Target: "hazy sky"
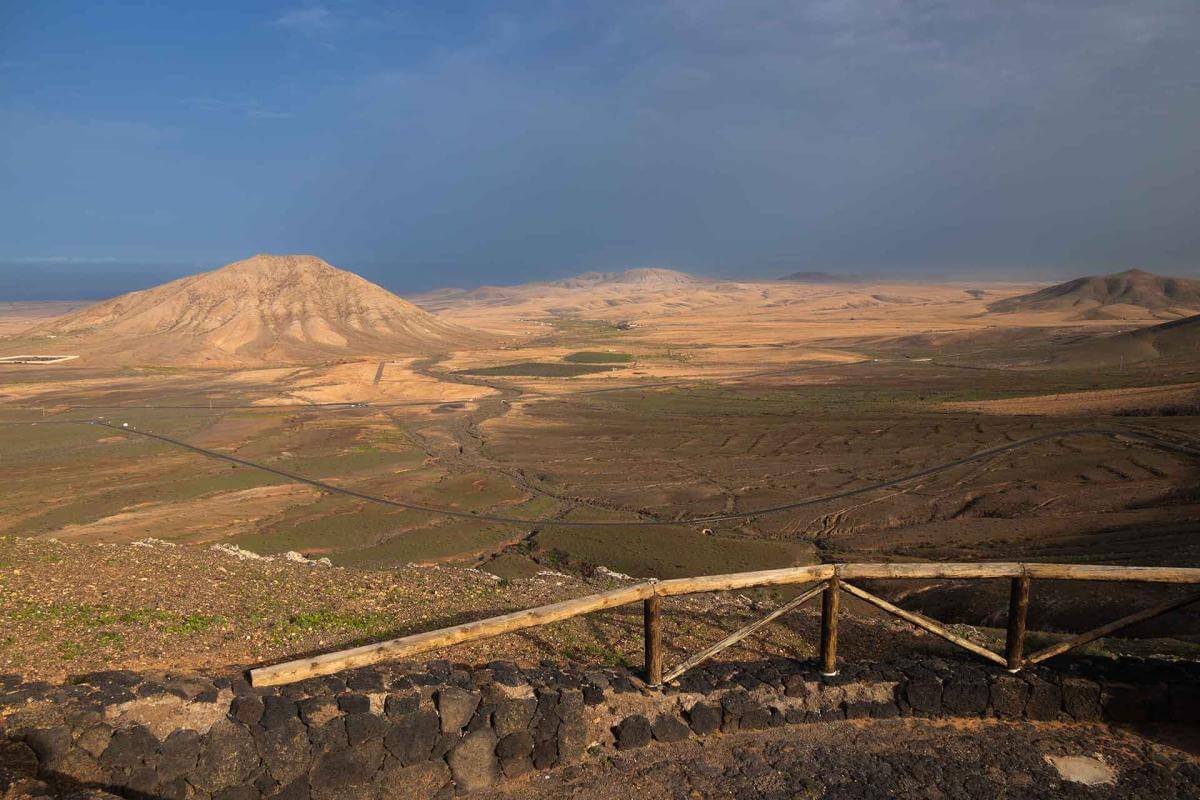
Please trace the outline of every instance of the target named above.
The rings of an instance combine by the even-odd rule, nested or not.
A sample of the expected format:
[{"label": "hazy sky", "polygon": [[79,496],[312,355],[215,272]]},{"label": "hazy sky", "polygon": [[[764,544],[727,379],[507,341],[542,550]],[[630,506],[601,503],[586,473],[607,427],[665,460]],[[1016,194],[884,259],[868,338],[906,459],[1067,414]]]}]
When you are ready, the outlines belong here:
[{"label": "hazy sky", "polygon": [[0,2],[0,298],[102,296],[261,252],[312,252],[399,290],[521,280],[635,266],[670,266],[705,274],[771,276],[795,270],[898,274],[1061,276],[1135,266],[1191,274],[1200,269],[1200,1],[903,0],[437,3],[102,2]]}]

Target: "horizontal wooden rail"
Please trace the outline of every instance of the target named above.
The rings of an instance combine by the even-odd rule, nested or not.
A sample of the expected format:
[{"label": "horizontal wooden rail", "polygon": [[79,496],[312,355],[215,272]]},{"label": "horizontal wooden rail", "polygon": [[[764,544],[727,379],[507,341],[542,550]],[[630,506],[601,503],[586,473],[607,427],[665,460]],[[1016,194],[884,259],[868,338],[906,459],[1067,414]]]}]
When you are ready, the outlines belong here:
[{"label": "horizontal wooden rail", "polygon": [[332,674],[347,669],[368,665],[385,659],[402,658],[418,653],[467,641],[478,640],[575,617],[596,611],[611,608],[646,599],[654,594],[654,583],[647,582],[599,594],[583,597],[432,631],[412,635],[359,647],[251,670],[251,682],[257,686],[278,685],[316,676]]},{"label": "horizontal wooden rail", "polygon": [[[1022,660],[1019,642],[1024,636],[1024,623],[1010,625],[1007,659],[955,634],[934,621],[901,608],[844,581],[890,579],[1022,579],[1012,583],[1027,592],[1029,579],[1200,584],[1200,568],[1140,567],[995,562],[989,563],[866,563],[824,564],[760,571],[643,582],[615,590],[353,648],[253,669],[249,674],[254,686],[278,685],[371,664],[387,659],[398,659],[463,642],[484,639],[653,598],[722,591],[830,581],[826,594],[846,591],[981,656],[1014,669],[1054,656],[1109,632],[1187,604],[1176,600],[1125,618]],[[651,658],[652,683],[656,683],[661,664],[660,631],[656,601],[647,607],[647,653]],[[750,625],[700,654],[717,652],[801,603],[793,601],[764,621]],[[835,635],[831,640],[823,661],[834,662]],[[822,614],[826,625],[836,625],[836,613]],[[827,609],[836,609],[836,599],[826,597]],[[1010,607],[1023,610],[1024,606],[1016,602]]]},{"label": "horizontal wooden rail", "polygon": [[827,580],[835,574],[839,566],[831,564],[822,564],[800,567],[720,575],[663,580],[656,584],[656,593],[662,596],[671,596],[730,590],[776,586]]},{"label": "horizontal wooden rail", "polygon": [[1027,577],[1045,580],[1072,580],[1187,584],[1200,583],[1200,568],[1144,567],[999,562],[995,563],[850,563],[838,565],[838,573],[843,580],[866,579],[978,579]]}]

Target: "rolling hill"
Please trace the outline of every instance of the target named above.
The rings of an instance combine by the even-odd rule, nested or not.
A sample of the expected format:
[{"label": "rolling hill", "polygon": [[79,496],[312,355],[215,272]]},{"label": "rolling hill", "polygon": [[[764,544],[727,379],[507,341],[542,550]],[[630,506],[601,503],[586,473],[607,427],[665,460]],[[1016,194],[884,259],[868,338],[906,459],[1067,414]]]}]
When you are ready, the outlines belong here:
[{"label": "rolling hill", "polygon": [[291,363],[370,354],[402,355],[428,353],[481,343],[488,337],[444,321],[363,278],[308,255],[259,255],[224,267],[104,301],[38,325],[19,336],[27,347],[54,338],[53,350],[85,354],[110,363],[204,366]]},{"label": "rolling hill", "polygon": [[1161,276],[1135,269],[1103,276],[1089,276],[1048,287],[1032,293],[1004,299],[987,306],[992,313],[1049,312],[1068,314],[1070,319],[1111,320],[1155,318],[1172,319],[1200,313],[1200,280]]},{"label": "rolling hill", "polygon": [[1050,359],[1050,363],[1058,366],[1081,367],[1118,366],[1162,360],[1200,362],[1200,314],[1150,327],[1110,336],[1095,337],[1064,347]]}]

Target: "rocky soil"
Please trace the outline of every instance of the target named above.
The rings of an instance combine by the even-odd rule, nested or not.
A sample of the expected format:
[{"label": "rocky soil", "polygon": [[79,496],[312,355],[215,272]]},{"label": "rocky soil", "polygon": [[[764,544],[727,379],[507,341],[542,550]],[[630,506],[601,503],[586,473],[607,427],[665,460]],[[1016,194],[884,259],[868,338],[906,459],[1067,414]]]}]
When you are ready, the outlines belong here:
[{"label": "rocky soil", "polygon": [[[347,569],[280,557],[264,558],[226,548],[200,549],[152,541],[130,544],[81,544],[0,536],[0,673],[20,673],[29,678],[60,680],[69,674],[105,669],[159,669],[235,675],[246,667],[441,627],[614,588],[630,581],[600,570],[588,581],[551,571],[509,580],[469,568],[412,566],[387,570]],[[546,658],[623,666],[641,663],[642,627],[641,607],[631,606],[427,655],[481,663],[501,657],[531,664]],[[672,662],[719,639],[774,606],[776,599],[704,595],[671,600],[665,605],[668,652]],[[780,626],[727,652],[728,657],[756,657],[766,652],[791,657],[811,657],[817,623],[815,608],[789,617],[791,627]],[[875,654],[877,623],[863,622],[872,630],[856,638],[847,633],[846,657]],[[888,640],[912,644],[913,636],[895,628]]]}]

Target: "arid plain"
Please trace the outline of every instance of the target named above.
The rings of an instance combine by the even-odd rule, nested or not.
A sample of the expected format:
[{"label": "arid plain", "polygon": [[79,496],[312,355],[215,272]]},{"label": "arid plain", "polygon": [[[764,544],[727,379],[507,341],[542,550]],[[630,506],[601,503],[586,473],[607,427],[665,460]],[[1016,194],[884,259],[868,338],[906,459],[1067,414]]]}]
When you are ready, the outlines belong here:
[{"label": "arid plain", "polygon": [[[91,600],[54,598],[39,577],[85,563],[91,547],[138,542],[210,565],[215,544],[269,556],[293,552],[313,562],[327,557],[344,576],[270,612],[313,621],[283,637],[263,610],[253,647],[241,645],[240,607],[214,596],[197,607],[151,595],[135,603],[173,610],[153,623],[162,633],[193,617],[197,663],[247,662],[300,649],[325,647],[523,604],[535,596],[580,594],[619,575],[673,577],[842,560],[1015,560],[1192,566],[1200,552],[1200,463],[1185,451],[1200,442],[1200,359],[1193,283],[1132,272],[1081,285],[869,283],[707,280],[663,269],[591,274],[549,284],[438,291],[404,301],[315,259],[259,257],[195,278],[84,310],[7,304],[0,308],[0,355],[77,355],[59,363],[0,363],[0,527],[9,537],[57,540],[60,556],[40,564],[17,538],[7,539],[0,559],[24,572],[23,589],[0,596],[9,623],[0,661],[52,673],[79,663],[157,663],[163,648],[140,651],[129,631],[146,620],[93,614],[120,595],[90,583]],[[875,588],[937,618],[1000,638],[1006,586],[907,583]],[[1050,637],[1105,621],[1164,590],[1044,586],[1031,609],[1031,627]],[[424,586],[412,570],[433,569],[484,586],[400,619],[354,615],[333,586]],[[1185,612],[1142,625],[1118,648],[1191,650],[1197,616]],[[624,659],[620,634],[578,630],[571,655]],[[29,643],[52,617],[70,638]],[[676,646],[704,639],[700,629],[676,632]],[[372,594],[369,614],[383,614],[388,602]],[[965,462],[974,453],[1006,444],[1012,448]],[[515,650],[533,656],[540,648],[526,639]]]}]

